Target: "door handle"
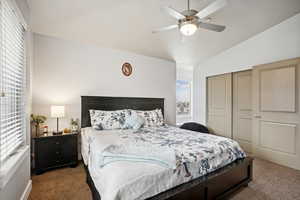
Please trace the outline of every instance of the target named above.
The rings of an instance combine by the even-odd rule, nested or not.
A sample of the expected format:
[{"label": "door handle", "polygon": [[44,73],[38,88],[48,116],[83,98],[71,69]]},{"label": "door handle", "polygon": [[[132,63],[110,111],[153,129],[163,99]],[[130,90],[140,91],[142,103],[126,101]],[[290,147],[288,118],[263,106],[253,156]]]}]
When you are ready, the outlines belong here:
[{"label": "door handle", "polygon": [[260,119],[262,117],[259,115],[254,115],[254,118],[256,118]]}]

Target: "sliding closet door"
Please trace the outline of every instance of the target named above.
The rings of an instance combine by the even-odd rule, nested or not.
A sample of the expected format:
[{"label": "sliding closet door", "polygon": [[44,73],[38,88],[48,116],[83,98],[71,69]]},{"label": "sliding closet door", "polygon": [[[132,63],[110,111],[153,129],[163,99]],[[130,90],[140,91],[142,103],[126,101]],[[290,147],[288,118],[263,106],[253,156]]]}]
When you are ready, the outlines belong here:
[{"label": "sliding closet door", "polygon": [[232,74],[224,74],[207,78],[207,125],[215,134],[223,136],[230,138],[232,137]]},{"label": "sliding closet door", "polygon": [[297,169],[300,169],[300,114],[299,109],[300,93],[299,89],[300,81],[300,59],[293,59],[270,64],[262,65],[255,67],[253,71],[253,137],[254,143],[253,148],[255,155],[268,160]]},{"label": "sliding closet door", "polygon": [[233,139],[239,142],[244,150],[250,153],[252,152],[252,70],[237,72],[233,74]]}]

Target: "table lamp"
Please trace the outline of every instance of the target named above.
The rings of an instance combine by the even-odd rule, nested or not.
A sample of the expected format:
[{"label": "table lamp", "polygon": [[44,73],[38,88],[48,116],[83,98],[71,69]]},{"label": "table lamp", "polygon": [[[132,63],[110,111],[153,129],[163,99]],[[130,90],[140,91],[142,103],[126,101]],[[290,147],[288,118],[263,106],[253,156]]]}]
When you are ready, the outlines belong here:
[{"label": "table lamp", "polygon": [[57,130],[52,133],[55,135],[63,134],[62,133],[62,131],[59,131],[59,118],[60,118],[64,117],[65,113],[65,107],[63,106],[56,106],[52,105],[51,108],[51,117],[53,118],[57,118]]}]

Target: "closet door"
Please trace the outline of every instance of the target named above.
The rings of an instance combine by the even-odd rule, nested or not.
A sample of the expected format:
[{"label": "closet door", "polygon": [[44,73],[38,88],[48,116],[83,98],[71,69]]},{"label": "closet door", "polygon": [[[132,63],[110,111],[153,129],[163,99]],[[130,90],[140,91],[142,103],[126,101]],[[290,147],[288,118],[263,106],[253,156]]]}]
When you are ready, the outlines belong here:
[{"label": "closet door", "polygon": [[255,155],[268,160],[297,169],[300,169],[300,116],[299,108],[300,94],[299,88],[300,82],[300,59],[292,59],[284,61],[254,67],[253,74],[253,143],[254,141],[253,148]]},{"label": "closet door", "polygon": [[224,136],[230,138],[232,137],[232,73],[226,74],[210,77],[207,78],[207,126],[217,135]]},{"label": "closet door", "polygon": [[233,74],[233,139],[239,142],[239,143],[245,151],[251,153],[252,151],[252,70],[237,72]]}]

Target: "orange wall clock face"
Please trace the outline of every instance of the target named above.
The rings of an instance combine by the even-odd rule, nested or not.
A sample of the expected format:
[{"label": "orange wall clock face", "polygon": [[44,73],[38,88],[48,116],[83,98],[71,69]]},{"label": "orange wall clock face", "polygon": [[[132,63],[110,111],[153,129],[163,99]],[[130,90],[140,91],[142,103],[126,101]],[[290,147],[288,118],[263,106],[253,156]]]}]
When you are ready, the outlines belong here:
[{"label": "orange wall clock face", "polygon": [[132,73],[132,67],[130,63],[124,63],[122,66],[122,71],[125,76],[130,76]]}]

